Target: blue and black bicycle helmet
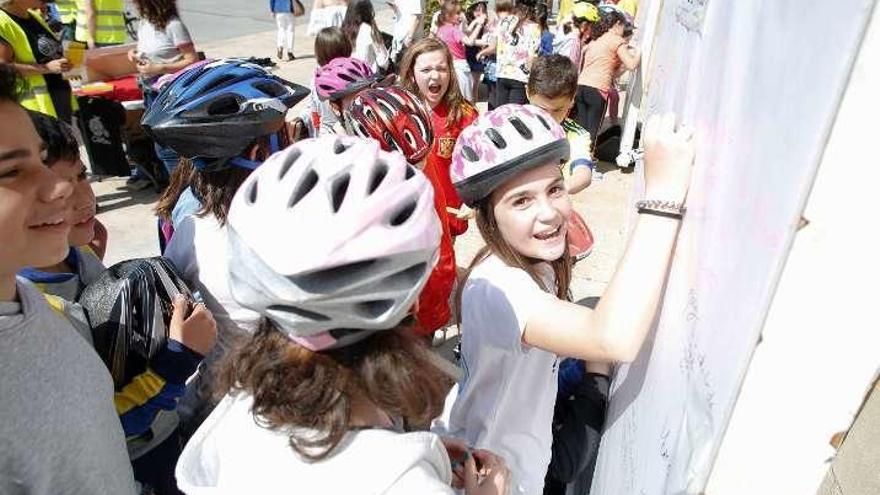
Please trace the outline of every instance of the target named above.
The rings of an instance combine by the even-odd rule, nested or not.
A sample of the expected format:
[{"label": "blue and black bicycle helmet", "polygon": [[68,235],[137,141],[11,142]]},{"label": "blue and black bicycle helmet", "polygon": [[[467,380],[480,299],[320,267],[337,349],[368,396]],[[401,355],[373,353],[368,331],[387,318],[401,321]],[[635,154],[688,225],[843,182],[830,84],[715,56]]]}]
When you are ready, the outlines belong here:
[{"label": "blue and black bicycle helmet", "polygon": [[[193,160],[199,170],[212,170],[222,168],[228,164],[252,168],[258,165],[239,156],[260,137],[269,136],[275,138],[284,125],[285,112],[308,95],[309,89],[274,76],[263,67],[241,59],[223,59],[187,71],[163,89],[142,119],[144,130],[158,143],[168,147],[182,156]],[[271,139],[274,153],[278,149],[277,139]]]}]

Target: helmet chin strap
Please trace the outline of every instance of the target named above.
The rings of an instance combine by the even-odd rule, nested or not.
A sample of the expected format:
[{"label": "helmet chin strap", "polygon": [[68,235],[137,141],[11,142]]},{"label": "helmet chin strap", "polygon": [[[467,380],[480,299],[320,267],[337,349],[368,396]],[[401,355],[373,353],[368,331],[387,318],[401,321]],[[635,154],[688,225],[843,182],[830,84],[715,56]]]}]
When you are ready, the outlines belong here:
[{"label": "helmet chin strap", "polygon": [[[260,166],[264,161],[251,160],[241,156],[237,156],[228,160],[227,164],[250,170],[254,170]],[[280,150],[280,143],[277,133],[274,133],[269,136],[269,145],[270,155]]]},{"label": "helmet chin strap", "polygon": [[261,161],[257,161],[251,160],[241,157],[235,157],[230,159],[227,163],[234,166],[245,169],[254,170],[259,167],[262,163]]}]

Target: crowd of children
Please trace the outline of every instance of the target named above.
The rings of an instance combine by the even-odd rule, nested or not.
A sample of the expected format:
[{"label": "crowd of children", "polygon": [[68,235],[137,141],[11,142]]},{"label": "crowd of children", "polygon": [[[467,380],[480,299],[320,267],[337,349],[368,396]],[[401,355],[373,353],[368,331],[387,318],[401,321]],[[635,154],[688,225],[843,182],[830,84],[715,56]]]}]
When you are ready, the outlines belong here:
[{"label": "crowd of children", "polygon": [[[537,494],[588,493],[606,406],[610,365],[634,360],[652,325],[682,217],[694,155],[689,133],[670,115],[650,117],[644,128],[645,196],[624,253],[601,301],[592,308],[571,301],[572,258],[568,248],[574,215],[569,196],[589,188],[593,174],[592,142],[615,76],[638,63],[638,52],[625,44],[630,21],[620,10],[581,1],[561,5],[555,26],[548,22],[549,8],[532,0],[498,0],[492,13],[484,1],[442,4],[435,35],[408,41],[392,78],[384,75],[391,63],[368,2],[353,2],[342,26],[320,29],[314,42],[318,63],[306,112],[290,122],[285,115],[307,93],[262,67],[237,59],[216,60],[184,69],[155,96],[141,122],[149,136],[181,158],[157,207],[162,253],[194,295],[165,300],[141,289],[132,300],[109,295],[107,304],[133,317],[120,329],[164,320],[168,334],[142,368],[111,380],[95,319],[82,295],[103,283],[101,254],[108,240],[96,217],[96,204],[72,129],[53,117],[29,113],[18,103],[23,81],[12,67],[0,65],[0,227],[7,233],[0,248],[0,439],[0,493],[400,493]],[[430,345],[435,330],[459,324],[461,377],[454,385],[437,366]],[[473,224],[486,244],[466,269],[459,273],[453,243]],[[477,112],[480,75],[489,88],[489,112]]]}]

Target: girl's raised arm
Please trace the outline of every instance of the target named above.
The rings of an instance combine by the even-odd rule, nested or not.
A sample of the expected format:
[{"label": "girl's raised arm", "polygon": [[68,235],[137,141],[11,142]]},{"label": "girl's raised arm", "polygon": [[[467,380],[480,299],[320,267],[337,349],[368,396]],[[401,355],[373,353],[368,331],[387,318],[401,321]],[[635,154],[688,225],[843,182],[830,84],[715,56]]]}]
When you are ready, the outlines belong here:
[{"label": "girl's raised arm", "polygon": [[[639,216],[622,258],[609,285],[595,310],[562,300],[548,300],[541,309],[534,312],[527,322],[523,334],[523,342],[561,355],[596,361],[617,362],[629,362],[635,358],[655,318],[681,220],[669,215],[644,213]],[[671,113],[661,116],[651,116],[646,125],[644,139],[645,188],[647,200],[668,201],[683,205],[689,186],[694,154],[690,131],[683,129],[675,130],[675,117]]]}]

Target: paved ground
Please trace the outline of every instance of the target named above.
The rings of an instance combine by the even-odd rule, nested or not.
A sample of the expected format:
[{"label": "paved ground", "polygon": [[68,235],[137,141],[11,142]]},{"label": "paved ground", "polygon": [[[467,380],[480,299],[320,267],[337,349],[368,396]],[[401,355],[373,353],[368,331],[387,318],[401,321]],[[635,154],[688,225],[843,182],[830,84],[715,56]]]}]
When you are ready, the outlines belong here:
[{"label": "paved ground", "polygon": [[[230,40],[241,36],[260,33],[274,29],[275,22],[269,11],[269,4],[268,0],[253,1],[231,0],[180,0],[178,3],[181,17],[195,38],[201,43]],[[313,0],[301,0],[306,10],[306,15],[296,18],[296,36],[305,36],[305,29]],[[373,4],[377,12],[389,9],[384,1],[373,0]]]},{"label": "paved ground", "polygon": [[[576,267],[572,288],[576,298],[599,296],[612,275],[614,266],[623,248],[626,214],[633,176],[610,166],[599,166],[605,175],[574,200],[576,208],[584,215],[592,230],[596,240],[593,254]],[[251,13],[241,1],[225,0],[210,3],[206,0],[184,0],[181,5],[182,15],[191,28],[199,46],[210,57],[237,56],[270,56],[274,50],[274,35],[272,21],[262,10]],[[110,237],[106,262],[110,264],[128,258],[154,255],[159,252],[152,209],[157,195],[151,191],[130,192],[124,188],[124,179],[107,179],[93,184],[100,203],[99,218],[108,227]],[[842,446],[819,493],[823,495],[873,495],[880,492],[880,391],[875,390]],[[311,56],[313,40],[305,36],[305,28],[298,28],[296,42],[297,61],[279,63],[276,73],[290,80],[307,86],[316,64]],[[482,243],[474,226],[456,242],[459,265],[466,265]],[[390,15],[386,8],[378,13],[380,28],[390,26]]]}]

